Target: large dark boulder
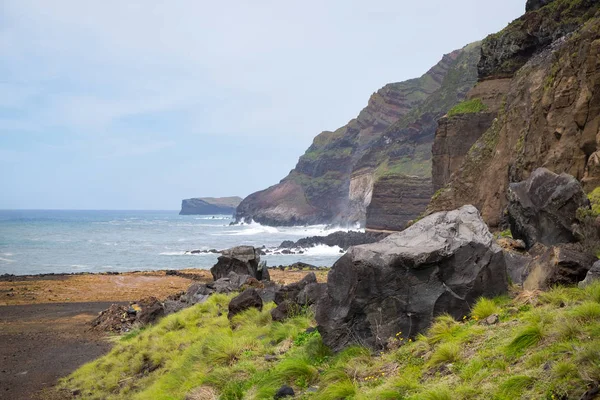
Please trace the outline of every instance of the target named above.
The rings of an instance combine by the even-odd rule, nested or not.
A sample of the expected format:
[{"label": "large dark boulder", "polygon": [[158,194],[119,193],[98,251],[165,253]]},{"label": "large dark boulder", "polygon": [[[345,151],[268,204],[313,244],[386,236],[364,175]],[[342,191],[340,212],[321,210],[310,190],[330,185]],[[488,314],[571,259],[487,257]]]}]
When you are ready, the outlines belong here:
[{"label": "large dark boulder", "polygon": [[215,281],[221,278],[227,277],[231,271],[239,275],[248,275],[259,280],[269,280],[269,274],[265,264],[260,262],[260,250],[251,246],[239,246],[233,248],[221,251],[222,255],[218,258],[218,262],[211,268],[211,272]]},{"label": "large dark boulder", "polygon": [[475,207],[469,205],[453,211],[436,213],[423,219],[404,231],[393,234],[377,243],[353,247],[335,263],[328,276],[327,293],[318,303],[316,317],[324,343],[336,351],[352,344],[358,344],[374,348],[382,348],[389,338],[402,331],[402,337],[412,337],[428,328],[435,316],[446,312],[458,319],[469,313],[471,305],[481,296],[495,296],[506,292],[508,285],[507,273],[503,254]]},{"label": "large dark boulder", "polygon": [[509,203],[508,208],[508,217],[513,238],[525,240],[528,249],[538,242],[547,246],[575,241],[573,227],[577,222],[576,214],[579,207],[589,207],[589,202],[579,182],[572,176],[565,173],[558,175],[544,168],[537,168],[528,179],[522,182],[510,184],[508,192]]},{"label": "large dark boulder", "polygon": [[524,290],[546,290],[556,285],[565,285],[574,284],[583,280],[586,276],[596,258],[587,253],[583,252],[578,246],[567,244],[561,244],[547,248],[533,259],[529,265],[527,278],[523,284]]},{"label": "large dark boulder", "polygon": [[263,305],[262,299],[257,291],[253,288],[249,288],[231,300],[228,307],[229,312],[227,317],[230,319],[235,315],[243,311],[247,310],[251,308],[256,308],[262,311]]}]

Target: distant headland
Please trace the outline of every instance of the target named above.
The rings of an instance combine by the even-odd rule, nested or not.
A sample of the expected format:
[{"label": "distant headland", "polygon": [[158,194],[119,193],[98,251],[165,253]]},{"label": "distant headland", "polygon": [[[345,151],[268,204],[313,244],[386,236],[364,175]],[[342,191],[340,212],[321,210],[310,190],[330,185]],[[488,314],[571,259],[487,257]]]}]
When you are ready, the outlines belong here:
[{"label": "distant headland", "polygon": [[180,215],[194,215],[229,214],[233,215],[237,207],[243,199],[236,196],[226,197],[215,198],[211,197],[191,198],[182,200]]}]

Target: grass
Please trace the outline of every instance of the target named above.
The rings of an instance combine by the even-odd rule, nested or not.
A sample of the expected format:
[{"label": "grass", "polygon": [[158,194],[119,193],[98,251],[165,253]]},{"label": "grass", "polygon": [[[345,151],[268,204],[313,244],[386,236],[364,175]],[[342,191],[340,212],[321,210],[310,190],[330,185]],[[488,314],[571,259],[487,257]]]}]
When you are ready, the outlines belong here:
[{"label": "grass", "polygon": [[[600,382],[600,282],[584,289],[573,287],[556,287],[545,293],[526,293],[514,298],[479,299],[473,306],[471,314],[456,322],[450,315],[438,316],[428,331],[404,342],[397,349],[374,353],[360,346],[351,347],[333,355],[324,344],[318,331],[305,332],[314,322],[311,313],[304,313],[282,323],[272,323],[269,313],[274,304],[266,304],[263,311],[249,310],[228,321],[226,315],[229,296],[217,295],[204,304],[195,306],[165,318],[156,325],[120,337],[109,354],[85,365],[61,382],[62,389],[67,391],[80,390],[82,399],[270,399],[283,384],[292,385],[299,399],[351,399],[355,400],[398,399],[415,400],[520,399],[579,399],[585,391],[589,382]],[[492,313],[501,316],[497,324],[488,326],[480,321]],[[266,361],[266,355],[276,356],[276,361]]]},{"label": "grass", "polygon": [[475,98],[470,100],[466,100],[458,104],[448,111],[448,117],[452,117],[458,115],[477,113],[482,112],[487,110],[487,106],[478,98]]},{"label": "grass", "polygon": [[490,316],[494,314],[498,314],[501,310],[499,308],[493,300],[485,298],[480,298],[473,307],[471,311],[471,316],[477,319],[483,320]]}]

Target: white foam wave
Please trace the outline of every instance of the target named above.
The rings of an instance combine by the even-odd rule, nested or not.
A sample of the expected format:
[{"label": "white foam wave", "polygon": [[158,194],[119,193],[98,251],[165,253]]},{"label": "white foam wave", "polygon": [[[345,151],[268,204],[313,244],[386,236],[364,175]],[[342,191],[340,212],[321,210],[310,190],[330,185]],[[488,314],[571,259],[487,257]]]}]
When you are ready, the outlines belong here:
[{"label": "white foam wave", "polygon": [[196,217],[193,219],[198,220],[230,220],[234,219],[230,216],[206,216],[204,217]]},{"label": "white foam wave", "polygon": [[341,247],[337,246],[318,245],[313,247],[305,249],[305,254],[309,256],[340,256],[345,253]]},{"label": "white foam wave", "polygon": [[250,236],[264,234],[273,234],[294,236],[298,237],[321,236],[326,236],[332,233],[340,231],[347,232],[351,230],[364,232],[364,229],[341,227],[333,227],[325,225],[296,226],[294,227],[274,227],[263,225],[254,221],[250,223],[234,225],[234,227],[239,229],[230,230],[220,233],[213,234],[213,236]]},{"label": "white foam wave", "polygon": [[181,251],[166,251],[168,252],[163,252],[159,253],[159,255],[170,256],[204,256],[208,255],[215,256],[215,254],[213,253],[198,253],[192,254],[191,252]]},{"label": "white foam wave", "polygon": [[15,260],[8,259],[6,258],[0,257],[0,261],[2,262],[11,263],[15,262]]},{"label": "white foam wave", "polygon": [[321,257],[340,256],[345,253],[341,247],[337,246],[329,246],[322,244],[313,247],[305,248],[296,248],[290,249],[292,254],[281,253],[282,249],[268,249],[274,252],[267,254],[267,256],[275,255],[276,256],[306,256]]},{"label": "white foam wave", "polygon": [[88,269],[91,267],[87,265],[74,264],[70,266],[73,268],[78,269]]},{"label": "white foam wave", "polygon": [[185,251],[171,251],[167,252],[162,252],[158,254],[160,255],[172,256],[185,255]]},{"label": "white foam wave", "polygon": [[13,253],[5,252],[4,253],[0,253],[0,255],[8,257],[10,257],[14,255]]}]

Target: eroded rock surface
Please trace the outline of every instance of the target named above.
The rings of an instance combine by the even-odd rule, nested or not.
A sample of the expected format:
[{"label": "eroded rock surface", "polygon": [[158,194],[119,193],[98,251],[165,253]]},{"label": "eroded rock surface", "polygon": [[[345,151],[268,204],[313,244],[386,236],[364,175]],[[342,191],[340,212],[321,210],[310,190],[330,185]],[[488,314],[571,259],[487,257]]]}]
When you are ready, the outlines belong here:
[{"label": "eroded rock surface", "polygon": [[495,296],[506,292],[508,284],[506,267],[501,248],[497,245],[479,213],[473,206],[466,206],[454,211],[437,213],[425,218],[404,231],[393,234],[377,243],[353,247],[334,265],[328,277],[327,294],[318,302],[316,317],[324,342],[334,350],[339,350],[351,344],[358,344],[375,348],[384,346],[387,339],[401,332],[404,337],[411,337],[425,330],[437,314],[448,313],[458,318],[469,313],[470,305],[480,296]]},{"label": "eroded rock surface", "polygon": [[494,229],[503,223],[505,209],[508,203],[506,195],[509,184],[527,179],[536,168],[544,167],[556,173],[568,173],[581,182],[585,191],[589,192],[600,184],[600,164],[598,135],[600,119],[600,3],[596,1],[571,2],[564,0],[555,0],[552,4],[526,14],[512,23],[504,30],[487,38],[482,45],[482,56],[479,66],[479,85],[504,80],[508,82],[496,119],[468,151],[459,167],[428,207],[428,212],[454,209],[465,204],[473,204],[480,210],[485,221]]},{"label": "eroded rock surface", "polygon": [[222,256],[218,257],[218,262],[211,269],[214,280],[226,277],[231,272],[241,275],[248,275],[259,280],[269,280],[268,270],[265,265],[261,264],[260,259],[260,249],[249,246],[238,246],[233,248],[221,251]]},{"label": "eroded rock surface", "polygon": [[549,247],[538,256],[533,259],[528,268],[528,275],[523,285],[524,290],[547,290],[556,285],[567,285],[574,284],[583,280],[586,276],[596,258],[588,254],[583,252],[575,246],[561,244],[561,245]]},{"label": "eroded rock surface", "polygon": [[546,245],[574,242],[573,226],[577,223],[576,213],[578,208],[589,208],[590,203],[582,188],[581,184],[574,177],[564,173],[559,175],[544,168],[538,168],[526,181],[509,184],[508,196],[509,200],[508,209],[508,217],[513,237],[524,241],[529,249],[537,242]]}]

